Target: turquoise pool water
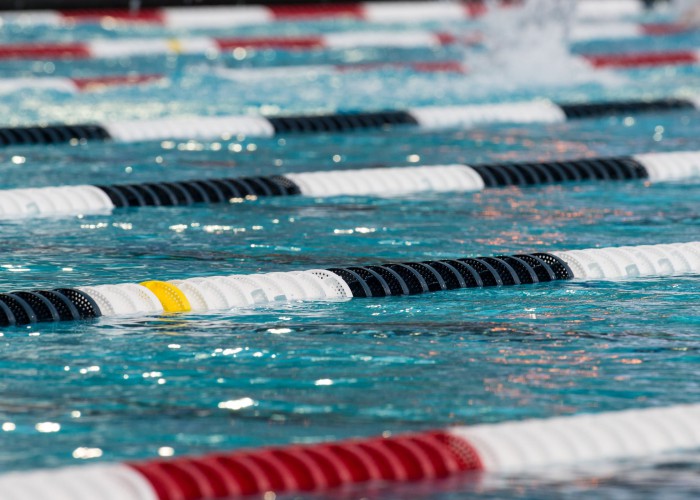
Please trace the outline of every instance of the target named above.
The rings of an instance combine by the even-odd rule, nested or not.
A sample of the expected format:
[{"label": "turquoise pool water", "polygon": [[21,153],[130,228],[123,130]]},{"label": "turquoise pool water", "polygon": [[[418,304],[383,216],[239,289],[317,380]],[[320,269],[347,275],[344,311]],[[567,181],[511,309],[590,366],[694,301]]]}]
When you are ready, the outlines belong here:
[{"label": "turquoise pool water", "polygon": [[[278,444],[308,442],[449,426],[700,401],[700,313],[697,275],[612,283],[553,283],[498,289],[463,290],[402,298],[290,304],[218,314],[128,318],[5,329],[0,340],[0,470],[7,471],[107,460],[121,460]],[[284,198],[221,206],[128,209],[108,215],[0,223],[0,289],[9,290],[330,267],[336,265],[700,240],[700,182],[674,184],[621,183],[492,190],[477,194],[417,195],[407,199],[339,198],[332,199]],[[289,53],[262,50],[243,59],[164,58],[80,62],[0,62],[0,76],[166,72],[173,77],[163,83],[72,95],[32,91],[0,96],[3,125],[181,115],[398,108],[406,106],[510,100],[543,95],[561,101],[666,96],[698,89],[700,69],[692,67],[602,73],[582,67],[543,37],[500,66],[490,65],[487,53],[466,53],[480,71],[473,75],[421,74],[398,70],[240,83],[216,77],[210,67],[403,59],[448,59],[465,56],[456,47],[438,50]],[[370,166],[565,158],[700,149],[699,114],[688,111],[537,126],[505,126],[435,133],[410,130],[241,140],[16,148],[0,150],[1,188],[89,183],[99,184],[279,173]],[[460,498],[467,494],[480,498],[683,497],[699,494],[700,458],[692,454],[664,464],[638,464],[567,478],[467,478],[415,486],[366,486],[341,493],[346,497]],[[3,41],[135,35],[133,31],[79,27],[53,31],[33,29],[0,31]],[[574,47],[578,52],[697,47],[697,33],[664,39],[641,39],[632,44],[594,42]],[[551,73],[533,80],[515,61],[530,54],[530,65]],[[291,33],[307,27],[292,23],[266,28],[265,33]],[[100,458],[80,459],[82,447],[100,451]],[[159,28],[139,28],[139,36],[160,36]],[[236,400],[239,411],[219,406]]]}]

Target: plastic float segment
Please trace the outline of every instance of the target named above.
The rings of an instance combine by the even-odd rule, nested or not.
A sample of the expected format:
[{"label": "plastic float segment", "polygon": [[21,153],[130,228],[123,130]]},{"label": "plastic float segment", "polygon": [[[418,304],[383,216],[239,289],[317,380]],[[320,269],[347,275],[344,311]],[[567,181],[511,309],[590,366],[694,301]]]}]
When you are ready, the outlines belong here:
[{"label": "plastic float segment", "polygon": [[694,50],[671,50],[673,51],[643,52],[638,52],[614,54],[606,54],[586,55],[580,56],[594,67],[599,68],[634,68],[660,66],[675,65],[694,65],[700,63],[700,51]]},{"label": "plastic float segment", "polygon": [[474,192],[489,188],[496,188],[516,185],[522,187],[571,182],[647,180],[653,182],[679,181],[700,177],[700,152],[673,152],[669,153],[650,153],[624,157],[602,157],[539,162],[499,163],[495,164],[411,166],[294,173],[271,176],[193,180],[116,185],[90,185],[0,190],[0,219],[35,218],[107,213],[116,208],[154,206],[183,206],[201,203],[211,204],[237,202],[271,196],[289,196],[300,195],[313,197],[358,196],[396,197],[423,192]]},{"label": "plastic float segment", "polygon": [[[399,31],[362,31],[340,32],[306,36],[236,37],[219,38],[206,36],[163,38],[124,38],[112,40],[91,40],[73,43],[57,42],[36,42],[16,44],[0,44],[0,59],[67,59],[110,58],[183,54],[211,56],[232,51],[239,48],[250,49],[306,50],[325,49],[345,49],[361,47],[413,48],[424,47],[428,48],[454,44],[469,45],[480,44],[483,40],[483,35],[477,31],[465,34],[414,29]],[[571,41],[583,41],[601,38],[624,38],[655,35],[659,36],[682,32],[684,28],[679,24],[656,25],[646,25],[631,23],[610,23],[599,26],[577,25],[571,31]],[[666,51],[655,54],[629,52],[624,54],[581,54],[580,56],[594,67],[629,67],[649,65],[653,57],[657,64],[690,64],[697,56],[697,50]]]},{"label": "plastic float segment", "polygon": [[92,91],[101,90],[108,87],[119,86],[137,85],[155,82],[165,79],[165,75],[155,74],[148,74],[144,75],[121,75],[94,77],[79,78],[57,77],[22,78],[0,78],[0,94],[23,91],[27,89],[42,90],[49,90],[67,93],[74,93],[84,91]]},{"label": "plastic float segment", "polygon": [[[455,1],[451,2],[344,2],[317,5],[271,6],[258,5],[208,6],[202,1],[198,7],[173,7],[133,10],[106,8],[100,9],[60,10],[0,11],[0,20],[6,23],[59,25],[77,23],[113,23],[156,24],[178,29],[219,28],[266,24],[278,21],[290,21],[336,19],[353,19],[376,23],[439,21],[474,18],[486,14],[493,5],[473,0],[464,2]],[[614,19],[637,16],[643,13],[647,3],[642,0],[578,0],[574,17],[581,20],[604,19]],[[520,0],[501,0],[496,7],[509,7],[521,5]],[[38,4],[34,1],[28,5]]]},{"label": "plastic float segment", "polygon": [[192,278],[167,282],[149,281],[137,284],[102,285],[52,290],[24,291],[0,294],[0,326],[22,325],[44,321],[59,321],[76,319],[76,314],[66,310],[69,305],[79,312],[80,320],[106,316],[149,315],[171,313],[220,311],[284,301],[321,301],[351,298],[401,296],[465,288],[524,285],[566,280],[604,280],[635,279],[648,276],[666,276],[700,273],[700,242],[682,243],[565,251],[486,257],[475,257],[418,262],[388,263],[377,265],[340,267],[301,271]]},{"label": "plastic float segment", "polygon": [[[263,79],[287,78],[291,75],[304,76],[321,73],[340,73],[396,69],[404,69],[420,72],[468,73],[468,68],[460,61],[447,60],[443,61],[429,61],[383,62],[360,64],[328,65],[308,65],[278,66],[251,68],[216,68],[213,73],[219,77],[239,81]],[[160,81],[164,79],[165,75],[127,75],[81,78],[52,77],[40,78],[0,78],[0,94],[21,91],[28,88],[52,90],[69,93],[100,90],[106,87],[122,85],[135,85]],[[631,53],[584,55],[580,58],[597,68],[613,68],[624,69],[670,65],[694,65],[700,63],[700,52],[693,50],[636,52]],[[259,45],[272,47],[276,44],[283,49],[284,45],[300,47],[317,47],[317,40],[309,38],[304,40],[266,39],[258,39]],[[206,48],[217,50],[221,48],[229,50],[237,44],[231,40],[221,42],[218,47],[207,44]],[[655,34],[661,34],[665,30],[677,29],[676,25],[652,26],[644,27],[655,30]],[[173,46],[167,46],[166,50],[170,50]]]},{"label": "plastic float segment", "polygon": [[573,119],[587,119],[636,113],[682,110],[697,110],[700,101],[697,97],[559,104],[543,99],[509,103],[419,107],[406,110],[288,116],[246,116],[176,117],[112,122],[97,124],[56,125],[0,128],[0,147],[39,144],[56,144],[80,141],[111,139],[120,142],[133,142],[172,139],[185,139],[214,140],[235,136],[264,137],[293,133],[341,133],[401,126],[416,126],[426,130],[457,128],[470,128],[494,124],[543,123],[559,123]]},{"label": "plastic float segment", "polygon": [[282,494],[325,491],[346,485],[374,482],[410,482],[462,475],[468,480],[479,481],[480,474],[464,475],[469,473],[510,474],[551,474],[552,468],[595,466],[622,460],[652,461],[662,459],[666,454],[694,451],[700,448],[700,404],[689,404],[665,407],[640,409],[465,426],[391,436],[221,452],[200,456],[183,456],[134,462],[77,466],[0,475],[0,488],[4,500],[44,500],[48,498],[68,498],[80,500],[100,497],[107,490],[112,500],[211,500],[219,498],[241,498],[271,492]]}]

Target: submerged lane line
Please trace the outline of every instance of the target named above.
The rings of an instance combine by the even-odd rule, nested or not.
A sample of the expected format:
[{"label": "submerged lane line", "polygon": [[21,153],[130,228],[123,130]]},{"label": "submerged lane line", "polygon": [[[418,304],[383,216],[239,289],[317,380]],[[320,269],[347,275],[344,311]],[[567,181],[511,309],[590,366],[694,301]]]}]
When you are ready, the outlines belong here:
[{"label": "submerged lane line", "polygon": [[345,195],[352,196],[403,196],[423,192],[474,192],[489,188],[512,186],[523,187],[568,182],[647,180],[651,182],[677,181],[700,176],[700,152],[673,152],[640,154],[631,156],[588,158],[557,161],[481,164],[469,165],[463,164],[356,169],[294,173],[273,176],[209,179],[117,185],[86,185],[0,190],[0,219],[51,217],[108,213],[117,208],[151,206],[187,206],[200,203],[217,204],[269,196],[290,196],[329,197]]}]

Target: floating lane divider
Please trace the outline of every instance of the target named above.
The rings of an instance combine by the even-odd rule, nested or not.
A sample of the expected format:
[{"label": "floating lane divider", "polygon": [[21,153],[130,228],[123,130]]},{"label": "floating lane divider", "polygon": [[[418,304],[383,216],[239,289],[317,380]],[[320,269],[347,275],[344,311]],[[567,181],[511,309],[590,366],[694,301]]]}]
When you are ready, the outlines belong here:
[{"label": "floating lane divider", "polygon": [[278,79],[285,82],[291,77],[307,76],[315,74],[324,74],[333,75],[357,72],[396,70],[409,70],[421,73],[468,73],[468,68],[461,61],[453,60],[437,60],[435,61],[394,61],[332,65],[328,64],[255,67],[227,68],[212,68],[212,74],[221,78],[237,81],[242,81],[260,79]]},{"label": "floating lane divider", "polygon": [[465,258],[311,270],[260,274],[205,277],[168,281],[146,281],[139,284],[100,285],[49,290],[24,291],[0,294],[0,326],[20,326],[34,323],[122,316],[173,313],[221,311],[287,301],[317,301],[354,298],[400,296],[457,289],[535,284],[563,280],[605,280],[700,273],[700,242],[551,252],[491,257]]},{"label": "floating lane divider", "polygon": [[[79,42],[36,42],[20,44],[0,44],[0,59],[94,59],[183,54],[209,56],[230,53],[239,48],[252,49],[269,49],[301,51],[306,50],[336,49],[341,50],[361,47],[384,48],[433,48],[453,44],[474,45],[483,42],[483,35],[476,31],[469,34],[458,34],[413,29],[400,31],[365,31],[340,32],[303,36],[289,36],[218,38],[202,36],[177,38],[128,38]],[[570,37],[571,42],[583,42],[598,39],[618,39],[648,36],[663,36],[691,31],[690,27],[680,24],[605,23],[601,25],[578,25],[571,30]],[[578,54],[579,58],[595,67],[615,67],[614,60],[642,60],[644,53],[631,53],[617,54]],[[700,50],[684,50],[661,52],[658,57],[661,61],[665,52],[670,64],[674,63],[671,55],[678,59],[682,53],[690,65],[700,57]]]},{"label": "floating lane divider", "polygon": [[[0,20],[4,23],[28,25],[36,24],[56,26],[79,23],[125,23],[154,24],[176,29],[220,28],[266,24],[282,21],[302,21],[350,19],[374,23],[414,23],[418,22],[468,20],[485,14],[493,6],[481,1],[453,2],[410,2],[335,2],[322,4],[290,5],[248,5],[197,7],[176,7],[156,9],[129,9],[45,10],[19,12],[15,11],[0,11]],[[576,8],[576,17],[580,19],[607,19],[642,15],[647,5],[657,3],[640,0],[578,0]],[[517,0],[501,0],[498,6],[510,6],[522,3]]]},{"label": "floating lane divider", "polygon": [[457,43],[474,43],[473,37],[457,37],[448,33],[419,30],[404,30],[400,31],[342,32],[304,36],[217,38],[202,36],[187,38],[130,38],[95,40],[85,42],[8,44],[0,46],[0,59],[87,59],[144,56],[171,54],[207,55],[224,53],[239,48],[306,50],[321,49],[352,49],[360,47],[378,47],[401,48],[435,47]]},{"label": "floating lane divider", "polygon": [[[261,79],[287,79],[291,76],[307,76],[311,74],[328,74],[332,75],[353,72],[396,70],[409,70],[421,73],[450,73],[469,74],[468,66],[457,60],[437,60],[435,61],[393,61],[370,63],[334,65],[298,65],[243,68],[215,68],[212,73],[218,77],[238,81]],[[25,78],[0,78],[0,94],[22,91],[27,89],[48,90],[69,93],[100,90],[114,86],[139,85],[165,80],[165,75],[152,74],[150,75],[132,75],[83,78],[53,77]],[[626,69],[667,65],[694,65],[700,63],[700,51],[688,50],[674,51],[637,52],[631,53],[583,55],[579,57],[596,68],[617,69]]]},{"label": "floating lane divider", "polygon": [[[665,454],[694,451],[700,448],[700,404],[663,407],[464,426],[392,436],[303,445],[292,445],[134,462],[65,467],[53,470],[12,473],[0,476],[0,489],[3,500],[45,500],[51,498],[90,500],[103,497],[103,492],[109,492],[109,500],[196,500],[229,499],[268,493],[295,493],[327,490],[345,485],[373,482],[405,482],[437,479],[469,473],[546,475],[552,468],[583,467],[624,460],[659,461]],[[479,481],[479,475],[473,474],[472,480]]]},{"label": "floating lane divider", "polygon": [[132,121],[119,121],[97,124],[56,125],[0,128],[0,146],[72,143],[77,144],[81,141],[100,141],[135,142],[171,139],[194,140],[213,140],[241,135],[252,137],[271,137],[282,134],[315,133],[340,133],[405,126],[417,127],[424,130],[437,130],[455,128],[469,128],[494,124],[531,124],[536,123],[553,124],[578,119],[589,119],[637,113],[688,110],[697,111],[700,106],[700,97],[560,104],[545,100],[538,100],[504,103],[449,106],[417,107],[402,111],[390,111],[267,117],[251,115],[169,118]]},{"label": "floating lane divider", "polygon": [[615,54],[592,54],[580,56],[595,68],[627,69],[660,66],[687,65],[695,65],[700,64],[700,51],[696,50],[672,50],[666,51],[627,52]]},{"label": "floating lane divider", "polygon": [[[238,48],[291,50],[344,49],[364,47],[415,48],[457,44],[475,44],[483,42],[483,35],[478,32],[459,36],[448,32],[438,32],[414,29],[401,31],[359,31],[339,32],[305,36],[243,37],[235,38],[218,38],[201,36],[189,38],[127,38],[116,40],[100,40],[66,43],[55,42],[0,45],[0,59],[38,59],[50,58],[73,59],[89,59],[173,54],[208,55],[229,52]],[[571,42],[581,42],[598,39],[618,39],[648,36],[664,36],[692,31],[692,26],[677,23],[659,24],[644,24],[624,22],[576,24],[568,35]],[[579,56],[596,66],[595,61],[612,57],[608,55],[583,55]],[[682,52],[698,57],[697,49]],[[626,57],[633,59],[633,54]]]},{"label": "floating lane divider", "polygon": [[[242,80],[281,77],[289,78],[290,74],[297,75],[307,75],[311,73],[340,73],[394,69],[404,69],[424,73],[445,72],[462,73],[466,72],[465,66],[460,62],[447,60],[448,61],[400,61],[339,65],[312,65],[278,66],[254,68],[229,69],[223,68],[214,68],[212,74],[218,77],[234,80]],[[150,74],[146,75],[127,75],[81,78],[56,77],[10,78],[0,78],[0,95],[15,92],[20,92],[28,89],[39,90],[48,90],[66,93],[73,93],[102,90],[108,87],[141,85],[165,80],[167,76],[160,74]]]},{"label": "floating lane divider", "polygon": [[101,90],[107,87],[138,85],[165,80],[165,75],[155,74],[149,74],[147,75],[126,75],[80,78],[56,77],[21,78],[0,78],[0,94],[2,94],[30,89],[37,90],[49,90],[67,93],[76,93],[86,91],[92,91]]},{"label": "floating lane divider", "polygon": [[[215,68],[212,73],[218,77],[239,81],[271,78],[287,79],[291,76],[306,76],[310,74],[339,74],[355,72],[390,70],[409,70],[421,73],[453,73],[468,74],[470,69],[459,60],[437,60],[435,61],[393,61],[370,63],[334,65],[299,65],[244,68]],[[165,75],[155,74],[127,75],[81,78],[55,77],[23,78],[0,78],[0,94],[21,91],[28,89],[47,90],[69,93],[100,90],[114,86],[139,85],[165,80]],[[636,52],[631,53],[582,55],[581,58],[596,68],[621,68],[625,69],[666,65],[694,65],[700,63],[700,51],[688,50],[674,51]],[[651,30],[653,25],[646,25],[644,29]],[[655,34],[661,34],[657,26]],[[606,33],[612,32],[607,28]]]},{"label": "floating lane divider", "polygon": [[[0,11],[0,19],[7,23],[57,25],[79,23],[100,23],[108,19],[112,22],[148,24],[154,24],[176,29],[199,28],[220,28],[250,25],[262,25],[282,21],[302,21],[350,19],[375,23],[409,23],[448,20],[470,19],[488,12],[485,3],[480,1],[460,2],[397,2],[391,3],[371,2],[357,3],[336,2],[323,4],[279,5],[250,5],[191,7],[177,7],[138,10],[114,9],[67,10],[61,11],[49,10],[22,12]],[[501,4],[516,3],[505,0]]]},{"label": "floating lane divider", "polygon": [[[397,61],[355,64],[331,65],[299,65],[244,68],[216,68],[212,71],[215,76],[236,81],[243,81],[259,79],[287,79],[291,76],[307,76],[311,74],[342,74],[350,72],[359,72],[389,70],[409,70],[421,73],[452,73],[469,74],[468,66],[457,60],[438,60],[434,61]],[[24,78],[0,78],[0,94],[22,91],[27,89],[48,90],[69,93],[100,90],[114,86],[139,85],[165,80],[165,75],[151,74],[149,75],[127,75],[84,78],[52,77]],[[627,69],[668,65],[693,65],[700,64],[700,51],[692,50],[636,52],[631,53],[583,55],[579,57],[596,68],[616,69]]]},{"label": "floating lane divider", "polygon": [[[436,61],[402,61],[335,65],[298,65],[243,68],[215,68],[212,73],[219,77],[239,81],[258,79],[279,79],[286,83],[291,76],[306,76],[314,74],[326,74],[333,75],[351,72],[385,70],[392,69],[399,70],[406,69],[421,73],[435,73],[439,72],[469,74],[468,66],[457,60],[440,60]],[[608,54],[587,54],[579,55],[580,59],[595,68],[608,69],[628,69],[661,66],[684,65],[693,65],[700,64],[700,51],[694,50],[678,50],[672,51],[631,52]]]},{"label": "floating lane divider", "polygon": [[611,22],[579,23],[573,25],[568,35],[569,42],[581,42],[593,40],[606,40],[634,38],[652,36],[667,36],[685,33],[697,30],[693,25],[681,23],[638,23],[621,21]]},{"label": "floating lane divider", "polygon": [[107,213],[116,208],[151,206],[187,206],[199,203],[229,203],[269,196],[289,196],[300,195],[313,197],[352,196],[402,196],[422,192],[472,192],[507,186],[530,186],[563,182],[616,181],[646,179],[653,182],[676,181],[700,177],[700,152],[642,153],[634,156],[591,158],[545,162],[484,164],[471,166],[462,164],[358,169],[295,173],[262,177],[249,177],[115,185],[86,185],[0,190],[0,219],[34,218]]},{"label": "floating lane divider", "polygon": [[[257,49],[304,50],[327,49],[346,49],[362,47],[413,48],[434,47],[459,43],[468,45],[483,42],[483,35],[477,32],[459,36],[446,32],[437,32],[421,30],[340,32],[305,36],[253,37],[243,38],[217,38],[201,36],[189,38],[131,38],[62,43],[58,42],[15,44],[0,45],[0,59],[93,59],[171,54],[208,55],[225,53],[240,48]],[[574,26],[570,34],[570,41],[579,42],[597,39],[616,39],[647,36],[661,36],[691,31],[688,26],[677,24],[660,24],[650,25],[630,23],[606,23]]]}]

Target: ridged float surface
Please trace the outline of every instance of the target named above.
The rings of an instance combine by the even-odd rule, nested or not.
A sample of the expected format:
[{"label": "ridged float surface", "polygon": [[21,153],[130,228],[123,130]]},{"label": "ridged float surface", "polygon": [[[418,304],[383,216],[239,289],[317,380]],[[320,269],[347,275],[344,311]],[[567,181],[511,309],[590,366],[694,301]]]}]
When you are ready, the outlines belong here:
[{"label": "ridged float surface", "polygon": [[[297,20],[350,19],[376,23],[412,23],[416,22],[465,20],[483,15],[495,8],[503,6],[513,8],[512,2],[455,1],[451,2],[403,1],[389,4],[381,2],[351,2],[305,5],[224,5],[200,6],[194,9],[186,7],[143,8],[135,11],[124,9],[122,1],[119,9],[110,8],[113,4],[107,3],[104,9],[80,10],[35,10],[27,12],[0,11],[0,20],[6,23],[58,26],[69,23],[99,23],[107,19],[116,20],[121,23],[154,24],[176,29],[221,28],[262,25],[280,21]],[[645,9],[644,0],[577,0],[575,7],[575,18],[581,20],[600,20],[626,18],[641,15]]]},{"label": "ridged float surface", "polygon": [[598,465],[623,460],[658,460],[668,453],[697,450],[700,446],[700,405],[695,404],[559,417],[457,427],[382,438],[371,438],[305,445],[293,445],[118,464],[104,464],[0,475],[0,488],[4,500],[44,500],[48,498],[64,500],[88,500],[94,498],[117,500],[208,500],[220,498],[240,498],[267,492],[294,493],[329,490],[345,485],[376,481],[401,482],[438,479],[470,472],[549,474],[558,467]]},{"label": "ridged float surface", "polygon": [[525,285],[565,280],[611,280],[669,276],[700,273],[700,242],[605,248],[435,260],[416,262],[399,262],[295,271],[191,278],[178,280],[98,285],[51,290],[23,291],[0,294],[0,327],[112,316],[144,316],[173,313],[221,311],[282,302],[338,300],[352,298],[402,296],[457,289]]},{"label": "ridged float surface", "polygon": [[4,127],[0,128],[0,146],[5,147],[13,146],[42,145],[66,143],[85,141],[103,141],[109,139],[110,135],[106,128],[100,125],[83,124],[85,125],[60,125],[40,126],[18,127]]},{"label": "ridged float surface", "polygon": [[[0,312],[7,401],[2,402],[3,460],[8,470],[85,463],[86,467],[0,475],[0,499],[145,499],[293,495],[348,496],[345,484],[379,482],[353,490],[371,496],[387,482],[424,481],[391,488],[390,494],[461,496],[443,489],[479,490],[495,474],[547,473],[532,495],[545,497],[555,468],[625,460],[634,477],[666,452],[698,451],[696,409],[655,413],[635,409],[611,419],[591,414],[524,422],[510,419],[694,401],[692,299],[699,272],[697,244],[609,248],[613,246],[693,239],[696,184],[682,181],[699,175],[697,153],[646,153],[699,146],[691,135],[696,112],[685,102],[611,103],[589,108],[555,102],[525,125],[487,128],[489,116],[472,131],[421,132],[411,109],[392,110],[396,106],[478,102],[482,92],[517,84],[497,75],[492,89],[474,88],[462,75],[415,75],[412,68],[342,76],[324,74],[308,85],[303,77],[241,85],[180,71],[181,65],[257,64],[273,53],[265,44],[319,45],[318,38],[258,39],[259,49],[234,62],[235,38],[220,61],[175,56],[221,49],[206,37],[144,47],[173,56],[151,59],[175,72],[171,80],[152,88],[60,97],[23,90],[32,102],[6,117],[5,125],[99,119],[105,121],[169,115],[187,123],[151,123],[153,144],[80,144],[104,139],[66,135],[64,128],[15,130],[5,152],[6,185],[24,188],[0,196],[3,218],[101,214],[60,220],[3,222],[5,257]],[[83,62],[86,69],[149,70],[147,59],[126,68],[120,55],[139,50],[138,43],[118,52],[107,43],[98,50],[121,59]],[[632,89],[559,89],[551,96],[628,98],[650,83],[639,78]],[[558,491],[587,488],[608,492],[629,480],[624,474],[586,482],[555,476]],[[102,126],[105,141],[150,141],[134,124]],[[206,115],[272,112],[257,123],[199,123]],[[458,128],[475,117],[442,107],[445,128]],[[535,81],[523,86],[497,98],[501,103],[534,95]],[[521,478],[495,477],[501,488],[516,497]],[[247,101],[252,93],[274,88],[268,95],[280,108]],[[224,27],[260,10],[228,18],[218,9],[208,16]],[[381,80],[389,87],[364,99],[356,95]],[[395,439],[323,440],[384,433]],[[465,426],[406,435],[400,433],[448,424]],[[693,474],[674,465],[658,467],[659,474]],[[333,85],[334,94],[313,98],[315,86]],[[44,60],[25,73],[51,74]],[[197,126],[203,139],[176,138]],[[616,116],[586,123],[562,123],[571,119]],[[24,187],[91,182],[96,186]],[[57,76],[74,66],[55,60]],[[419,100],[412,79],[430,93]],[[117,26],[114,36],[143,29]],[[690,79],[694,68],[682,68],[677,76]],[[362,197],[404,196],[403,202]],[[279,52],[280,63],[302,57]],[[269,17],[305,15],[291,9]],[[144,107],[128,110],[123,103],[135,100]],[[659,141],[652,137],[656,126],[666,128]],[[193,19],[181,14],[182,30]],[[453,483],[432,480],[457,475]],[[353,117],[353,109],[375,110]],[[337,15],[357,16],[351,8]]]},{"label": "ridged float surface", "polygon": [[170,118],[134,121],[114,122],[104,125],[110,137],[117,141],[128,142],[168,139],[210,139],[225,136],[234,137],[238,135],[268,137],[273,135],[274,131],[269,121],[262,117],[246,116],[233,116],[231,117],[204,117],[182,118]]},{"label": "ridged float surface", "polygon": [[365,130],[412,126],[428,130],[475,127],[502,124],[562,123],[569,119],[588,119],[673,110],[698,110],[699,97],[683,99],[670,98],[651,100],[634,100],[559,104],[543,99],[497,103],[447,106],[428,106],[397,110],[279,116],[264,116],[250,115],[175,117],[107,122],[101,124],[75,125],[59,125],[0,128],[0,146],[9,146],[70,143],[77,141],[102,141],[110,139],[120,142],[133,142],[178,139],[204,140],[237,137],[269,137],[277,135],[308,133],[347,133]]},{"label": "ridged float surface", "polygon": [[513,473],[542,470],[547,467],[594,464],[604,461],[627,459],[648,459],[670,451],[693,450],[700,448],[700,404],[673,407],[623,411],[616,413],[587,414],[547,419],[453,428],[452,433],[470,443],[477,452],[486,471]]},{"label": "ridged float surface", "polygon": [[444,192],[465,193],[510,186],[533,186],[556,183],[599,181],[630,181],[645,179],[654,182],[678,181],[700,177],[700,152],[685,152],[640,154],[635,156],[590,158],[557,161],[500,163],[473,165],[442,165],[369,168],[294,173],[268,176],[190,180],[183,181],[89,186],[69,186],[26,189],[0,190],[0,219],[65,216],[106,213],[115,208],[155,206],[186,206],[204,203],[211,204],[236,202],[255,199],[259,197],[300,195],[317,197],[354,196],[392,197],[424,192]]},{"label": "ridged float surface", "polygon": [[642,154],[634,156],[635,160],[644,166],[647,172],[648,178],[652,181],[669,181],[685,179],[695,177],[700,177],[700,153],[696,152],[672,152],[670,153],[658,153]]},{"label": "ridged float surface", "polygon": [[0,490],[3,500],[37,500],[41,499],[70,500],[92,500],[99,498],[114,500],[160,500],[147,478],[129,466],[120,464],[98,464],[81,467],[73,467],[55,470],[38,471],[29,473],[13,473],[0,476]]},{"label": "ridged float surface", "polygon": [[590,280],[632,279],[642,277],[676,275],[688,273],[700,273],[700,242],[660,245],[647,245],[631,247],[617,247],[568,251],[551,253],[565,262],[571,269],[575,279]]},{"label": "ridged float surface", "polygon": [[409,111],[415,118],[421,128],[430,129],[436,129],[458,127],[472,127],[484,124],[501,123],[559,123],[566,120],[566,116],[560,107],[550,101],[542,100],[541,101],[470,105],[449,107],[437,106],[433,107],[413,108]]},{"label": "ridged float surface", "polygon": [[344,171],[289,174],[285,176],[298,186],[301,194],[308,196],[326,196],[349,195],[372,196],[394,196],[420,192],[479,191],[485,186],[482,178],[470,167],[462,165],[447,165],[445,166],[413,167],[362,169]]},{"label": "ridged float surface", "polygon": [[20,189],[0,191],[0,218],[13,218],[50,216],[67,214],[100,213],[108,212],[115,206],[105,192],[97,187],[88,185]]}]

